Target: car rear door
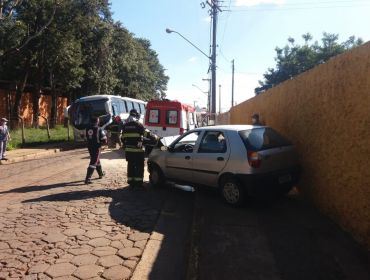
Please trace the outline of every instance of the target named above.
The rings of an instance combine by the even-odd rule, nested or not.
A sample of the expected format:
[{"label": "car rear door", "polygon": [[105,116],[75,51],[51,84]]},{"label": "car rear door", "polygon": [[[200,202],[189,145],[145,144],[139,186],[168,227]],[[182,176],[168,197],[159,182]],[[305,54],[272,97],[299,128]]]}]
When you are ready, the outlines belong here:
[{"label": "car rear door", "polygon": [[193,157],[193,174],[195,183],[205,185],[217,187],[218,183],[218,177],[221,172],[225,167],[230,155],[230,149],[229,144],[226,133],[220,130],[207,131],[202,135],[199,147]]}]

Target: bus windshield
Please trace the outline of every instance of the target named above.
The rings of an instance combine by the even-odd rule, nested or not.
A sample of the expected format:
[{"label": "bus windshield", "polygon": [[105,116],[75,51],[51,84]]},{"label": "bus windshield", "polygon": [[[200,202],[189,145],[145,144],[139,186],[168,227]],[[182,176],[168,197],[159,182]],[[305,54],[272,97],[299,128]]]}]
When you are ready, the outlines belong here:
[{"label": "bus windshield", "polygon": [[92,116],[97,117],[109,114],[109,112],[107,112],[105,104],[106,104],[107,100],[103,99],[99,100],[95,100],[78,102],[75,109],[74,114],[74,118],[73,122],[75,127],[81,129],[86,128],[86,126],[90,124],[90,120]]}]

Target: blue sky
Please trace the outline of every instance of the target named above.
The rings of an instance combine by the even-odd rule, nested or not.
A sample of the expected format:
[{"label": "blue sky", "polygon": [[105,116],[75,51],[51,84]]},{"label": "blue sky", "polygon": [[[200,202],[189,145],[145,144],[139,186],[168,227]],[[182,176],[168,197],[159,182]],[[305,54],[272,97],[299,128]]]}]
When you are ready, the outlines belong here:
[{"label": "blue sky", "polygon": [[[288,37],[292,37],[301,42],[301,35],[308,32],[312,34],[315,40],[320,40],[323,32],[339,34],[340,41],[346,40],[349,36],[354,35],[368,41],[370,40],[370,0],[265,0],[224,0],[225,11],[230,8],[231,12],[224,11],[219,16],[218,26],[217,73],[217,85],[221,84],[221,105],[222,111],[228,110],[231,104],[231,60],[235,58],[235,101],[239,103],[253,96],[258,81],[269,67],[274,67],[275,46],[281,47],[285,45]],[[192,85],[194,84],[204,91],[208,91],[208,84],[201,78],[209,78],[207,73],[209,64],[208,59],[176,34],[166,34],[165,29],[170,28],[179,32],[205,52],[209,53],[210,24],[207,10],[200,7],[201,0],[143,0],[139,1],[129,0],[112,0],[113,18],[122,22],[124,26],[137,37],[141,37],[151,40],[152,48],[158,53],[160,61],[166,70],[166,74],[170,77],[167,94],[170,99],[176,99],[191,103],[195,101],[198,105],[205,106],[206,102],[206,95]]]}]

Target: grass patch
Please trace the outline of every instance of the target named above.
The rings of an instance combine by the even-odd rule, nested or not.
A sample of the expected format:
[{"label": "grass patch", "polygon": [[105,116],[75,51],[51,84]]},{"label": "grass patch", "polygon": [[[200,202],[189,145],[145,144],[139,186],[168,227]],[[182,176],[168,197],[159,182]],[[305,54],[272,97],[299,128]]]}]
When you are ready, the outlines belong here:
[{"label": "grass patch", "polygon": [[[39,129],[33,128],[25,128],[24,132],[25,136],[25,140],[26,144],[22,145],[22,133],[21,129],[13,130],[10,131],[12,141],[8,142],[7,149],[11,150],[24,147],[31,147],[44,144],[68,141],[68,136],[67,129],[62,125],[57,125],[54,129],[50,129],[50,141],[48,138],[47,131],[46,127],[40,127]],[[71,142],[73,138],[73,131],[70,127]]]}]

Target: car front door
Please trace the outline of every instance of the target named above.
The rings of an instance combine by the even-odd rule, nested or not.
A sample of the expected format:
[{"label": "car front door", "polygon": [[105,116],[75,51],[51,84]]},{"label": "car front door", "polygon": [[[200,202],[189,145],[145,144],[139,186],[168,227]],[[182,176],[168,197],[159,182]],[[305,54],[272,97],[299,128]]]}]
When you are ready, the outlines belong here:
[{"label": "car front door", "polygon": [[193,160],[194,150],[197,144],[200,132],[198,131],[194,131],[184,135],[173,143],[169,147],[165,162],[166,168],[166,176],[167,178],[179,181],[193,182],[193,171],[192,173],[193,165]]},{"label": "car front door", "polygon": [[219,173],[223,170],[228,160],[230,153],[230,148],[227,139],[225,135],[222,131],[206,131],[202,137],[197,151],[193,157],[193,176],[195,180],[195,183],[211,186],[217,186],[217,182]]}]

